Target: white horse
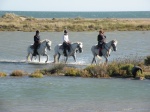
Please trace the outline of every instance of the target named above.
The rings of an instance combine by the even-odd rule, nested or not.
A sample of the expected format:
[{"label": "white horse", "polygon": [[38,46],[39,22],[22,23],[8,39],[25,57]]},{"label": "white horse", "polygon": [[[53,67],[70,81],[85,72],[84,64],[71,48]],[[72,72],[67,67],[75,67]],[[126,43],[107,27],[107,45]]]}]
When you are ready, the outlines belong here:
[{"label": "white horse", "polygon": [[[67,49],[67,55],[65,60],[65,64],[67,61],[69,56],[72,56],[73,57],[75,62],[76,62],[76,52],[79,51],[79,53],[83,52],[82,46],[83,48],[83,46],[82,42],[74,42],[76,43],[71,43],[70,47],[70,51],[69,53]],[[55,46],[54,51],[55,51],[54,58],[54,63],[59,62],[60,56],[65,54],[63,52],[63,48],[62,44],[59,44]]]},{"label": "white horse", "polygon": [[[40,61],[40,55],[45,56],[47,57],[46,62],[45,60],[45,64],[48,60],[47,49],[50,51],[51,49],[51,41],[47,39],[46,39],[42,41],[41,40],[39,48],[37,50],[39,58],[39,63]],[[28,52],[27,59],[29,62],[29,58],[31,54],[31,56],[30,60],[32,61],[34,50],[33,44],[31,45],[29,45],[27,50]]]},{"label": "white horse", "polygon": [[[106,59],[106,64],[108,61],[108,55],[109,57],[112,50],[114,51],[118,50],[117,49],[117,47],[116,47],[118,42],[116,41],[118,40],[113,40],[109,42],[104,44],[103,47],[103,48],[101,52],[102,52],[102,56]],[[93,64],[94,60],[96,64],[96,58],[95,60],[96,56],[99,56],[99,48],[98,50],[97,45],[95,45],[91,47],[91,52],[92,50],[93,56],[94,56],[91,64]],[[114,49],[112,49],[112,48],[113,48]]]}]

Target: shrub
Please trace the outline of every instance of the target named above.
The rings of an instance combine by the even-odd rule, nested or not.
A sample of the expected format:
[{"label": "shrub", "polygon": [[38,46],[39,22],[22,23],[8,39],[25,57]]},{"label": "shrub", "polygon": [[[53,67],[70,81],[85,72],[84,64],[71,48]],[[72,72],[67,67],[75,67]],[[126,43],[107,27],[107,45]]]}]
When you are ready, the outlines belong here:
[{"label": "shrub", "polygon": [[120,69],[122,70],[126,70],[126,75],[128,76],[132,76],[132,68],[135,66],[132,64],[125,64],[123,65],[122,65]]},{"label": "shrub", "polygon": [[120,76],[120,70],[119,66],[121,66],[117,63],[113,62],[107,66],[107,72],[109,76]]},{"label": "shrub", "polygon": [[56,74],[57,73],[58,74],[63,70],[66,65],[62,64],[57,64],[59,65],[53,65],[55,66],[49,69],[45,69],[44,72],[45,70],[45,74],[49,75],[50,74]]},{"label": "shrub", "polygon": [[16,70],[14,71],[9,75],[12,76],[17,76],[18,77],[27,75],[21,70]]},{"label": "shrub", "polygon": [[148,66],[150,65],[150,56],[147,56],[145,60],[144,59],[144,64]]},{"label": "shrub", "polygon": [[0,77],[4,77],[8,75],[7,74],[3,72],[0,72]]},{"label": "shrub", "polygon": [[80,76],[79,71],[78,69],[71,67],[66,67],[65,66],[64,71],[65,76]]},{"label": "shrub", "polygon": [[43,76],[43,74],[39,71],[41,70],[36,70],[35,72],[30,75],[29,76],[29,77],[34,78],[42,78]]},{"label": "shrub", "polygon": [[98,77],[96,78],[103,77],[108,77],[107,68],[106,66],[98,65],[92,65],[85,68],[85,71],[86,69],[89,73],[91,77]]}]

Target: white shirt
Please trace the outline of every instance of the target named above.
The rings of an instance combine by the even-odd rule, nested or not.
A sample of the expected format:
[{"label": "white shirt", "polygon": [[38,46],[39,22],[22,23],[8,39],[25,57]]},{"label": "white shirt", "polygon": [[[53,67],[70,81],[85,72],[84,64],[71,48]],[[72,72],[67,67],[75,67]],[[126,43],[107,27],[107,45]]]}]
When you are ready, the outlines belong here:
[{"label": "white shirt", "polygon": [[69,36],[67,35],[63,35],[63,42],[69,42]]}]

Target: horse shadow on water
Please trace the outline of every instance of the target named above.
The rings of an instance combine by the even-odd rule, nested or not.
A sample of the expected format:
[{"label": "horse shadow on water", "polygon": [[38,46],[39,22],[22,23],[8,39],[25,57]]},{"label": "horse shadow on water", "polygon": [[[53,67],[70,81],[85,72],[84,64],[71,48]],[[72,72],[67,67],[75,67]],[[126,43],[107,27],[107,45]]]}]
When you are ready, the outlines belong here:
[{"label": "horse shadow on water", "polygon": [[98,50],[97,45],[93,45],[91,48],[92,54],[93,54],[93,58],[91,63],[92,65],[94,61],[97,65],[96,57],[99,57],[100,60],[102,56],[103,56],[105,59],[106,65],[108,61],[108,57],[110,56],[111,51],[116,51],[117,49],[117,42],[118,44],[117,40],[112,40],[109,42],[104,44],[103,47],[102,52],[101,50],[102,54],[103,55],[101,56],[99,56],[99,48]]},{"label": "horse shadow on water", "polygon": [[[45,62],[46,63],[48,61],[47,48],[50,52],[51,48],[51,41],[47,39],[46,39],[42,41],[41,42],[39,48],[37,50],[38,55],[39,59],[39,63],[40,62],[40,58],[41,54],[42,56],[46,56],[47,58]],[[27,57],[27,61],[32,61],[33,57],[34,50],[33,45],[29,45],[27,51],[28,52]],[[35,55],[35,57],[36,57],[36,56]]]}]

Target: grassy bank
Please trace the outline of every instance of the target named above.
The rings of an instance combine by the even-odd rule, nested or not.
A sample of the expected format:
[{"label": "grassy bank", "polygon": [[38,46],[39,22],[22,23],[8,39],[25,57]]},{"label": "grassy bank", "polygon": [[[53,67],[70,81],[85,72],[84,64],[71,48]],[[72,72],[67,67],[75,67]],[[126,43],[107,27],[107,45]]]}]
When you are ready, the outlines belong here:
[{"label": "grassy bank", "polygon": [[4,14],[0,19],[0,31],[22,31],[31,32],[37,30],[37,29],[44,32],[58,32],[62,31],[66,28],[70,31],[96,31],[102,28],[106,31],[116,31],[114,30],[123,31],[145,31],[150,30],[150,19],[118,19],[112,18],[98,19],[94,19],[76,18],[65,18],[57,19],[59,18],[45,19],[41,19],[29,17],[23,17],[13,14]]},{"label": "grassy bank", "polygon": [[[41,78],[45,76],[65,76],[82,77],[99,78],[109,78],[113,77],[118,78],[132,78],[133,76],[133,72],[134,64],[142,69],[142,73],[141,71],[137,71],[136,73],[136,77],[134,78],[141,79],[139,78],[145,79],[143,78],[150,79],[150,56],[147,56],[147,58],[141,61],[141,59],[137,58],[132,59],[118,60],[112,62],[107,65],[102,64],[100,65],[92,65],[85,67],[87,68],[81,69],[77,68],[68,66],[65,64],[56,64],[50,68],[46,69],[37,70],[30,74],[27,73],[20,70],[16,70],[11,73],[10,76],[20,77],[22,76],[26,76],[34,78]],[[6,75],[6,73],[2,72],[0,72],[0,77],[5,77]]]}]

